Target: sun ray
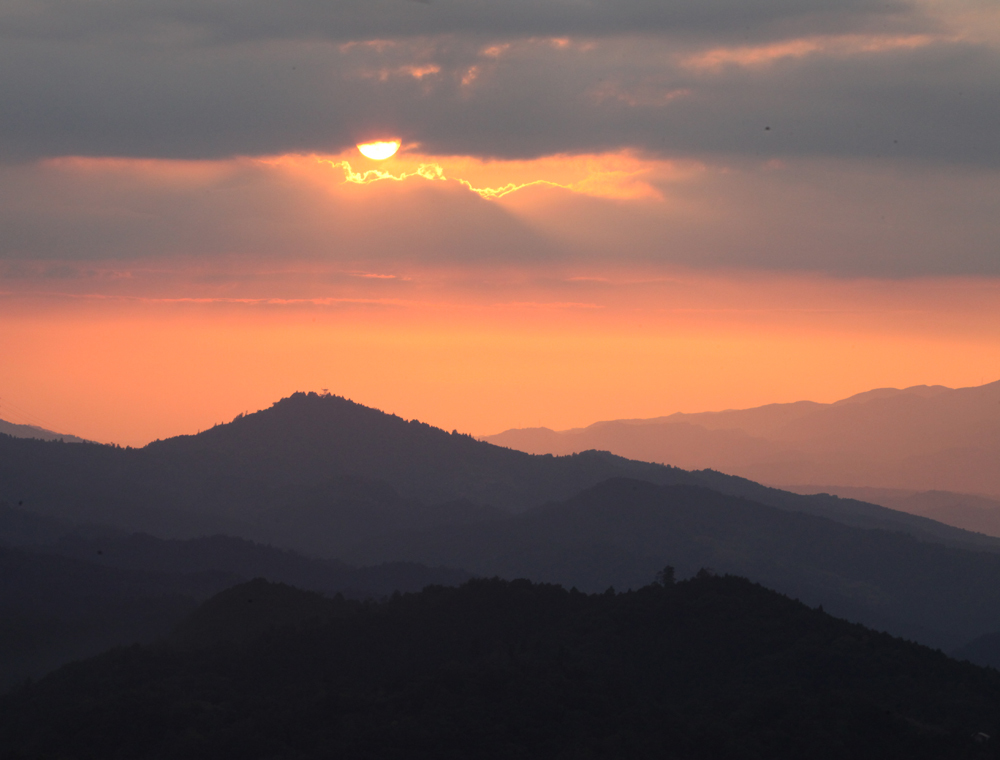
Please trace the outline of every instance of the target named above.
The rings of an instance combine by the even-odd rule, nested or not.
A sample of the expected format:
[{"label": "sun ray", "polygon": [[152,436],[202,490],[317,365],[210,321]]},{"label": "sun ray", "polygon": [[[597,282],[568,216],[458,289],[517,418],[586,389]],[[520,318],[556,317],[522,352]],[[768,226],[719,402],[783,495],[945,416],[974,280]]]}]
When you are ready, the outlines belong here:
[{"label": "sun ray", "polygon": [[455,181],[486,200],[497,200],[517,191],[530,187],[545,186],[564,189],[593,195],[595,188],[604,183],[630,179],[643,171],[624,172],[619,170],[590,172],[587,177],[576,182],[562,183],[547,179],[536,179],[520,183],[510,182],[498,187],[478,187],[468,180],[461,178],[453,178],[446,176],[443,166],[437,163],[421,163],[414,171],[402,171],[397,174],[376,168],[357,172],[347,160],[318,159],[323,163],[342,169],[346,183],[363,185],[385,180],[401,182],[414,177],[419,177],[429,181]]}]

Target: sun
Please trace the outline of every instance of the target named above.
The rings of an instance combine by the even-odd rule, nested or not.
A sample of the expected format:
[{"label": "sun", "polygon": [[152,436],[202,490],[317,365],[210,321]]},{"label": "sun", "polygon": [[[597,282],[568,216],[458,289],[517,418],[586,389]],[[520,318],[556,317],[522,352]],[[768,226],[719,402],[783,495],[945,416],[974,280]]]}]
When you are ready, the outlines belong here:
[{"label": "sun", "polygon": [[384,160],[394,155],[402,143],[398,140],[392,140],[390,141],[380,141],[358,144],[357,148],[365,157],[375,160]]}]

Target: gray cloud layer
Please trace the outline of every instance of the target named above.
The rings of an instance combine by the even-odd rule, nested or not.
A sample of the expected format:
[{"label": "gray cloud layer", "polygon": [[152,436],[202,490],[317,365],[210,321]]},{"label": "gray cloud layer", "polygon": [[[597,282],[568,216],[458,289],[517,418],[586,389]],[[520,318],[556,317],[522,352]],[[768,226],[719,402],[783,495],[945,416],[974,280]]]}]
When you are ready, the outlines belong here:
[{"label": "gray cloud layer", "polygon": [[[210,157],[340,150],[376,133],[394,133],[437,153],[511,157],[633,148],[665,155],[720,153],[756,156],[875,156],[994,165],[1000,163],[1000,55],[995,48],[942,36],[915,46],[877,49],[825,47],[761,65],[721,64],[713,68],[687,66],[687,57],[718,46],[755,45],[817,35],[934,33],[939,24],[903,4],[852,0],[736,2],[732,0],[685,0],[681,2],[569,0],[487,2],[388,0],[326,2],[128,2],[112,0],[42,2],[25,0],[4,5],[0,20],[0,159],[10,161],[69,154],[162,157]],[[587,42],[559,47],[542,38],[564,34]],[[388,40],[384,45],[349,44],[372,39]],[[510,47],[484,53],[497,42]]]},{"label": "gray cloud layer", "polygon": [[[853,276],[1000,275],[995,243],[1000,237],[1000,44],[971,34],[950,4],[933,19],[916,5],[868,0],[618,0],[429,0],[148,0],[11,0],[0,7],[0,257],[8,262],[225,256],[312,257],[348,263],[400,261],[401,239],[413,260],[451,263],[596,260],[616,250],[628,261],[700,267],[739,267],[820,271]],[[685,217],[669,202],[653,207],[577,197],[549,204],[552,219],[522,219],[457,187],[378,188],[392,209],[388,222],[356,207],[247,163],[203,187],[189,180],[146,185],[141,173],[76,173],[33,162],[38,158],[75,155],[194,159],[340,151],[363,139],[395,135],[431,154],[513,158],[632,149],[651,156],[697,157],[710,167],[704,178],[674,190],[700,211]],[[784,159],[781,171],[767,169],[769,159]]]},{"label": "gray cloud layer", "polygon": [[560,35],[606,36],[633,33],[687,32],[715,36],[733,33],[744,39],[776,26],[788,31],[839,32],[914,24],[906,4],[898,0],[753,0],[502,0],[288,0],[278,3],[267,0],[59,0],[13,0],[0,9],[0,20],[5,36],[39,39],[105,38],[109,36],[162,34],[172,30],[214,41],[294,39],[323,39],[339,41],[461,34],[509,37]]},{"label": "gray cloud layer", "polygon": [[486,201],[456,184],[421,180],[340,186],[340,170],[304,180],[268,166],[245,161],[204,171],[161,166],[152,174],[136,166],[89,168],[49,166],[0,167],[0,285],[21,289],[42,273],[47,290],[96,261],[98,266],[171,268],[171,261],[212,263],[243,260],[274,270],[303,260],[347,268],[389,269],[413,265],[519,267],[556,263],[584,269],[591,265],[754,269],[821,272],[842,276],[896,277],[950,275],[1000,276],[996,244],[1000,237],[1000,172],[936,166],[902,167],[891,161],[868,164],[827,160],[772,167],[755,162],[703,168],[687,178],[662,182],[663,201],[625,203],[546,188],[525,189],[510,197],[511,205]]}]

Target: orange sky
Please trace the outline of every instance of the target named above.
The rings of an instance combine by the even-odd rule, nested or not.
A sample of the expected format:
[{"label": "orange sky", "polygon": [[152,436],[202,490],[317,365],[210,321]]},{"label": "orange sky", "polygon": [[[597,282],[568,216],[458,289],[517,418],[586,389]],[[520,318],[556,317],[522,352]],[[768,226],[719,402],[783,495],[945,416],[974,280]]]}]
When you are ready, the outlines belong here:
[{"label": "orange sky", "polygon": [[[1000,379],[1000,151],[996,137],[1000,10],[989,0],[818,3],[575,3],[510,0],[511,6],[464,2],[279,3],[243,0],[238,15],[222,0],[126,4],[25,2],[0,6],[4,61],[0,78],[0,417],[125,445],[197,430],[300,390],[328,390],[409,417],[481,435],[523,425],[580,426],[604,418],[649,416],[804,399],[829,401],[878,386],[971,385]],[[360,155],[356,143],[400,139],[399,152],[381,163]]]},{"label": "orange sky", "polygon": [[[482,435],[517,426],[573,427],[608,418],[657,416],[674,412],[739,407],[805,398],[826,402],[874,387],[920,384],[973,385],[997,379],[1000,362],[1000,283],[978,280],[920,280],[893,282],[781,275],[676,273],[656,279],[643,272],[590,270],[554,271],[530,284],[512,273],[416,270],[401,274],[411,287],[401,294],[391,279],[358,277],[347,293],[304,299],[254,300],[196,293],[194,298],[124,295],[8,295],[1,304],[0,355],[17,358],[0,366],[0,418],[37,424],[101,441],[138,446],[154,438],[192,432],[266,406],[293,391],[324,389],[411,418]],[[476,275],[491,284],[484,295]],[[315,268],[306,279],[321,278]]]},{"label": "orange sky", "polygon": [[[62,158],[10,169],[23,189],[7,210],[15,220],[30,217],[24,243],[48,246],[0,267],[0,404],[0,417],[125,446],[199,430],[301,390],[324,390],[410,418],[481,435],[521,426],[575,427],[603,419],[738,407],[802,399],[830,401],[875,387],[921,384],[974,385],[1000,378],[1000,278],[865,273],[903,260],[919,272],[922,256],[962,234],[964,200],[982,191],[990,173],[802,162],[725,163],[651,158],[631,151],[510,161],[428,155],[406,145],[395,158],[374,163],[351,151],[336,156],[304,155],[200,161]],[[945,201],[913,179],[952,180],[954,197]],[[937,209],[921,228],[921,207]]]},{"label": "orange sky", "polygon": [[[515,10],[451,0],[417,3],[371,0],[359,5],[244,1],[238,15],[222,2],[134,4],[120,14],[105,3],[54,4],[31,0],[0,9],[7,62],[0,75],[0,203],[0,417],[125,445],[192,431],[269,404],[293,391],[325,389],[409,417],[482,435],[524,425],[579,426],[604,418],[639,417],[803,399],[829,401],[878,386],[971,385],[1000,379],[1000,154],[996,138],[1000,11],[989,0],[791,3],[579,3],[513,0]],[[364,158],[355,143],[401,139],[400,152],[381,163]]]}]

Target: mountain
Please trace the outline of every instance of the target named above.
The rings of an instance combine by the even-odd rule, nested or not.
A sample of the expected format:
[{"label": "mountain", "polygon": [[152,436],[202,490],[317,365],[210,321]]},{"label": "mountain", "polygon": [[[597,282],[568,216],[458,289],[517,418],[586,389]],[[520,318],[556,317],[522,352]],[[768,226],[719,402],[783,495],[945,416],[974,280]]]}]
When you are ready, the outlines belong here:
[{"label": "mountain", "polygon": [[[188,537],[217,532],[266,537],[309,518],[309,504],[322,503],[327,528],[385,531],[414,523],[479,520],[564,497],[609,477],[628,476],[662,480],[671,477],[667,469],[599,453],[559,458],[530,456],[374,410],[337,397],[297,393],[268,409],[194,435],[154,442],[139,450],[92,444],[74,446],[0,436],[0,499],[37,513],[75,522],[95,522],[167,536]],[[331,521],[331,504],[338,504],[341,517]]]},{"label": "mountain", "polygon": [[18,424],[0,420],[0,435],[6,435],[19,438],[27,438],[50,441],[60,441],[68,443],[82,443],[87,441],[76,436],[58,433],[34,425]]},{"label": "mountain", "polygon": [[1000,381],[977,387],[952,389],[941,386],[917,386],[905,389],[877,389],[830,404],[807,402],[768,405],[751,409],[691,414],[677,414],[652,419],[599,422],[585,428],[557,432],[543,428],[506,431],[483,440],[531,453],[563,455],[591,449],[606,450],[635,460],[661,462],[687,469],[710,467],[765,483],[804,485],[814,483],[835,483],[842,486],[937,490],[1000,496]]},{"label": "mountain", "polygon": [[890,509],[916,515],[964,529],[1000,538],[1000,500],[979,495],[944,491],[916,491],[904,489],[895,489],[836,486],[797,485],[784,487],[788,490],[805,495],[809,494],[826,493],[883,506]]},{"label": "mountain", "polygon": [[[531,578],[592,591],[640,587],[662,565],[670,563],[685,577],[704,567],[743,575],[847,618],[947,650],[1000,627],[1000,553],[992,546],[955,542],[950,546],[922,531],[901,532],[894,523],[872,526],[882,508],[831,496],[806,498],[719,475],[720,487],[744,486],[732,495],[700,485],[659,485],[632,479],[611,479],[564,500],[550,502],[522,513],[476,522],[427,523],[380,534],[330,539],[358,569],[338,561],[310,559],[289,551],[223,535],[189,540],[165,539],[95,527],[71,527],[39,544],[24,545],[36,562],[75,560],[106,572],[147,573],[182,595],[198,597],[185,586],[195,577],[214,579],[212,589],[257,576],[331,594],[340,592],[357,597],[418,589],[427,584],[455,584],[472,575]],[[848,516],[856,504],[862,528],[823,517],[823,510],[838,507]],[[761,503],[755,493],[781,503],[782,497],[803,500],[815,513]],[[29,586],[21,596],[47,598],[50,592]],[[114,589],[124,581],[109,573],[107,583]],[[15,507],[5,513],[23,514]]]},{"label": "mountain", "polygon": [[182,576],[203,574],[244,580],[256,577],[292,584],[300,588],[327,594],[343,594],[352,598],[376,597],[397,592],[417,591],[428,585],[456,585],[470,578],[467,572],[443,567],[429,567],[410,562],[386,562],[358,568],[336,560],[310,558],[294,552],[233,537],[219,535],[189,540],[161,539],[145,534],[92,535],[74,533],[63,537],[53,546],[36,548],[37,553],[82,559],[93,564],[125,570]]},{"label": "mountain", "polygon": [[663,486],[629,479],[609,480],[567,500],[552,503],[495,523],[460,526],[397,538],[368,561],[384,556],[432,565],[460,567],[478,576],[524,577],[594,592],[609,588],[638,588],[665,563],[674,566],[680,576],[690,576],[705,566],[722,573],[739,574],[812,605],[819,605],[839,616],[947,651],[990,631],[1000,630],[1000,554],[945,546],[892,531],[847,526],[819,516],[785,510],[700,487],[684,485]]},{"label": "mountain", "polygon": [[952,656],[957,659],[971,662],[978,665],[1000,670],[1000,631],[995,631],[978,637],[953,651]]},{"label": "mountain", "polygon": [[242,579],[224,575],[167,575],[137,571],[125,571],[67,557],[44,555],[24,550],[0,547],[0,692],[29,677],[36,677],[68,661],[94,655],[115,645],[157,640],[195,608],[198,601]]},{"label": "mountain", "polygon": [[590,451],[568,456],[529,455],[371,409],[338,397],[298,393],[264,410],[198,434],[157,441],[139,450],[93,444],[72,445],[0,436],[0,498],[40,518],[77,524],[98,523],[122,530],[178,538],[228,534],[325,557],[366,564],[398,536],[460,524],[491,522],[545,503],[566,498],[610,478],[625,477],[657,483],[699,485],[785,509],[823,515],[847,524],[904,531],[922,539],[1000,551],[1000,541],[876,506],[829,496],[800,496],[713,471],[694,472],[626,459],[604,452]]},{"label": "mountain", "polygon": [[[76,445],[0,437],[0,494],[14,494],[21,504],[0,509],[0,538],[62,556],[146,573],[223,572],[243,578],[259,575],[320,590],[305,559],[271,553],[265,562],[232,539],[204,538],[219,533],[357,566],[407,562],[479,575],[521,576],[592,590],[637,587],[666,562],[689,574],[704,566],[741,574],[856,620],[937,646],[952,647],[1000,627],[1000,600],[991,596],[1000,556],[1000,540],[871,504],[826,494],[803,496],[711,470],[692,472],[591,451],[564,457],[528,455],[396,417],[336,397],[297,394],[267,409],[199,434],[162,441],[137,450],[90,444]],[[74,525],[64,541],[59,525]]]},{"label": "mountain", "polygon": [[701,574],[688,582],[647,585],[634,592],[589,595],[525,581],[476,580],[457,589],[431,588],[376,604],[324,599],[292,588],[255,581],[210,599],[181,626],[172,640],[156,646],[122,648],[63,669],[0,700],[0,756],[6,760],[33,758],[279,757],[478,758],[770,758],[935,759],[996,757],[1000,674],[843,621],[739,578]]},{"label": "mountain", "polygon": [[163,637],[200,601],[226,588],[255,577],[294,583],[299,587],[328,594],[343,594],[353,598],[381,597],[399,591],[415,591],[432,584],[456,585],[470,578],[467,572],[400,562],[358,568],[334,561],[310,559],[294,553],[230,537],[217,536],[185,541],[164,540],[141,534],[130,535],[103,528],[78,529],[63,525],[60,532],[41,534],[42,541],[17,547],[0,545],[0,691],[31,677],[37,677],[65,662],[96,654],[116,645],[150,642]]}]

